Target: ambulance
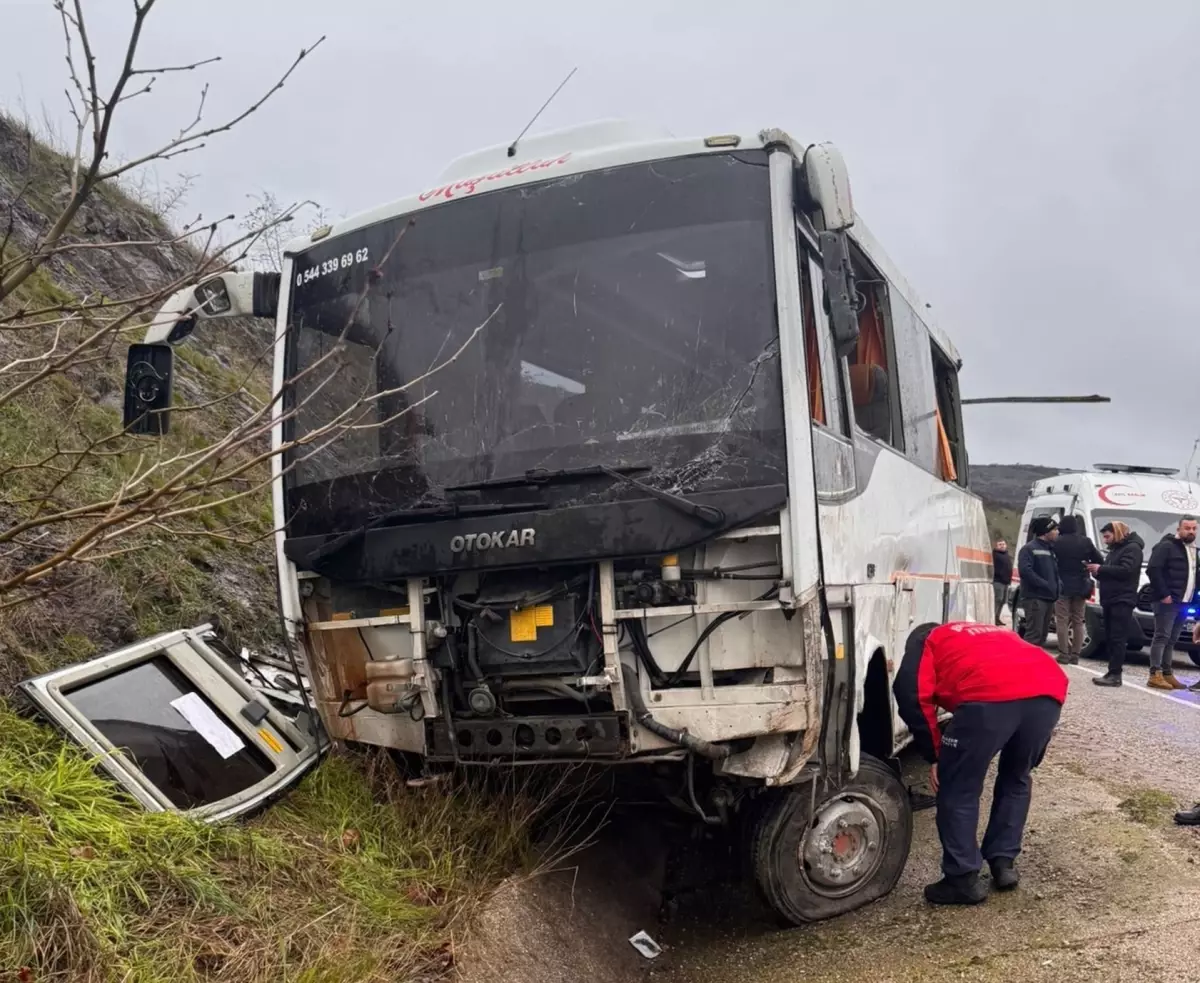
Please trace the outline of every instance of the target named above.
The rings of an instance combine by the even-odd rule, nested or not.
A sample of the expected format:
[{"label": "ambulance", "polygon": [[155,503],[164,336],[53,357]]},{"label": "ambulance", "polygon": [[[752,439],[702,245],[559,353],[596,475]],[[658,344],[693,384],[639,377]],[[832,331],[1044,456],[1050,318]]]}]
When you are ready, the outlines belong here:
[{"label": "ambulance", "polygon": [[[1127,524],[1145,543],[1144,561],[1148,563],[1153,547],[1166,535],[1173,533],[1182,517],[1200,512],[1200,484],[1180,477],[1177,469],[1119,464],[1096,464],[1093,471],[1058,474],[1040,479],[1032,485],[1021,519],[1019,539],[1021,546],[1031,538],[1030,528],[1033,518],[1048,516],[1059,522],[1065,514],[1076,516],[1081,533],[1089,536],[1103,553],[1105,549],[1099,532],[1105,524],[1118,520]],[[1082,656],[1100,658],[1104,653],[1103,623],[1098,594],[1094,590],[1087,606]],[[1129,645],[1136,651],[1148,646],[1153,636],[1153,614],[1149,605],[1140,605],[1136,610]],[[1188,652],[1193,662],[1200,667],[1200,648],[1192,643],[1192,632],[1200,612],[1200,604],[1188,611],[1176,647]],[[1023,609],[1019,595],[1019,573],[1014,562],[1013,582],[1017,592],[1013,619],[1019,630],[1023,625]],[[1148,583],[1144,565],[1140,584]]]}]

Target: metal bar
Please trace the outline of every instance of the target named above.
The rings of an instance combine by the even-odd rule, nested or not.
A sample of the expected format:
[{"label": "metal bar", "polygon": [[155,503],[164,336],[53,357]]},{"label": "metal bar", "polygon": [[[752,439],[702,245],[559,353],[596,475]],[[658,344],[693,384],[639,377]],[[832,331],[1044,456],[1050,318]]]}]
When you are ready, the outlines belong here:
[{"label": "metal bar", "polygon": [[1038,404],[1084,403],[1088,404],[1111,403],[1110,397],[1095,394],[1084,396],[1045,396],[1041,397],[1031,396],[987,397],[964,399],[959,400],[962,405],[1001,404],[1005,403]]},{"label": "metal bar", "polygon": [[618,644],[618,631],[617,620],[620,614],[616,610],[614,569],[612,561],[603,561],[598,564],[600,610],[600,632],[605,664],[605,674],[611,681],[611,689],[614,706],[616,710],[627,710],[628,706],[624,692],[624,681],[621,674],[621,665]]},{"label": "metal bar", "polygon": [[770,525],[757,527],[749,527],[726,531],[713,538],[720,540],[736,540],[774,536],[779,536],[781,532],[781,525]]},{"label": "metal bar", "polygon": [[771,610],[783,610],[782,606],[778,600],[768,600],[762,601],[752,600],[729,602],[709,602],[692,605],[676,605],[653,608],[623,609],[615,611],[614,616],[616,620],[627,620],[657,617],[676,617],[690,615],[713,614],[728,612]]},{"label": "metal bar", "polygon": [[307,627],[311,631],[325,631],[346,628],[358,628],[388,626],[407,624],[411,623],[412,615],[394,615],[355,619],[338,620],[308,623]]}]

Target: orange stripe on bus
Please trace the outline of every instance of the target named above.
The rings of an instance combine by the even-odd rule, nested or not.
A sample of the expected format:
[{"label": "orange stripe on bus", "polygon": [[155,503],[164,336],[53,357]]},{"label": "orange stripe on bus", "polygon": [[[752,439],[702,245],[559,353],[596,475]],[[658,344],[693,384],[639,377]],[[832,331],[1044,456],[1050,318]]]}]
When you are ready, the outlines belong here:
[{"label": "orange stripe on bus", "polygon": [[956,547],[956,554],[959,559],[988,564],[992,563],[993,558],[991,553],[987,551],[979,550],[963,546]]}]

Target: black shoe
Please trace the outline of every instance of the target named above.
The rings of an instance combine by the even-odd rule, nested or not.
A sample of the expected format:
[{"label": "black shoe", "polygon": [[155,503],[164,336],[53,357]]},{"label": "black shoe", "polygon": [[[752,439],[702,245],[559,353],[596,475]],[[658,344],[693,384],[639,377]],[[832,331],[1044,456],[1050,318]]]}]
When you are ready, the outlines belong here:
[{"label": "black shoe", "polygon": [[1123,684],[1121,676],[1116,676],[1109,674],[1103,676],[1094,678],[1093,683],[1098,686],[1109,687],[1119,687]]},{"label": "black shoe", "polygon": [[945,877],[941,880],[924,888],[924,897],[928,903],[938,905],[976,905],[986,901],[988,894],[987,890],[977,873],[953,877]]},{"label": "black shoe", "polygon": [[1200,826],[1200,803],[1190,809],[1176,813],[1174,817],[1174,822],[1179,825],[1186,826]]},{"label": "black shoe", "polygon": [[997,858],[989,862],[993,883],[999,891],[1008,891],[1014,889],[1019,885],[1020,876],[1015,868],[1013,860],[1008,858]]},{"label": "black shoe", "polygon": [[1056,662],[1061,665],[1075,665],[1079,663],[1079,657],[1070,655],[1061,654],[1056,658]]},{"label": "black shoe", "polygon": [[931,809],[936,807],[936,796],[917,791],[911,787],[908,791],[911,811],[916,812]]}]

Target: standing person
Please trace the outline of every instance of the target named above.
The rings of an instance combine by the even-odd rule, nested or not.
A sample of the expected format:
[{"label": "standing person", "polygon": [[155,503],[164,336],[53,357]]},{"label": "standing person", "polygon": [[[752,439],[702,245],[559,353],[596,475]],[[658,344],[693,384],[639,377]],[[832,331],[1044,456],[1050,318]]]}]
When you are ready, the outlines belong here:
[{"label": "standing person", "polygon": [[1032,519],[1030,530],[1033,537],[1018,553],[1018,570],[1020,581],[1020,591],[1025,617],[1024,640],[1038,646],[1044,646],[1060,588],[1053,544],[1058,535],[1058,525],[1051,517],[1043,516]]},{"label": "standing person", "polygon": [[1007,602],[1012,580],[1013,564],[1012,557],[1008,550],[1007,542],[1002,538],[995,541],[993,552],[993,582],[995,607],[994,616],[995,625],[1002,625],[1001,613]]},{"label": "standing person", "polygon": [[1181,518],[1175,532],[1166,536],[1154,547],[1147,565],[1147,574],[1154,599],[1154,635],[1150,652],[1151,675],[1147,686],[1156,689],[1171,690],[1187,688],[1174,676],[1173,661],[1175,644],[1189,604],[1195,600],[1197,584],[1197,557],[1196,548],[1197,518],[1188,515]]},{"label": "standing person", "polygon": [[1055,621],[1059,663],[1064,665],[1077,664],[1082,650],[1086,604],[1094,586],[1086,568],[1089,563],[1101,564],[1104,559],[1091,539],[1078,531],[1078,522],[1075,516],[1065,515],[1060,522],[1058,538],[1053,542],[1061,590],[1055,605]]},{"label": "standing person", "polygon": [[1144,543],[1124,522],[1114,521],[1102,526],[1101,535],[1109,550],[1103,564],[1089,564],[1087,570],[1098,580],[1109,661],[1108,672],[1103,676],[1092,680],[1098,686],[1115,687],[1122,685],[1122,674],[1137,595],[1142,563]]},{"label": "standing person", "polygon": [[[937,798],[937,827],[942,846],[942,880],[925,887],[925,897],[932,904],[978,904],[987,898],[987,889],[978,876],[985,859],[990,867],[993,885],[1000,890],[1014,889],[1020,881],[1014,862],[1019,853],[1031,799],[1031,771],[1041,763],[1067,694],[1067,675],[1044,650],[1028,643],[1001,627],[958,622],[941,625],[926,623],[914,629],[907,640],[903,659],[893,686],[899,714],[911,730],[915,747],[931,765],[930,782]],[[979,802],[990,763],[1000,754],[990,815],[981,850],[978,838]],[[954,714],[943,732],[938,722],[938,707]]]}]

